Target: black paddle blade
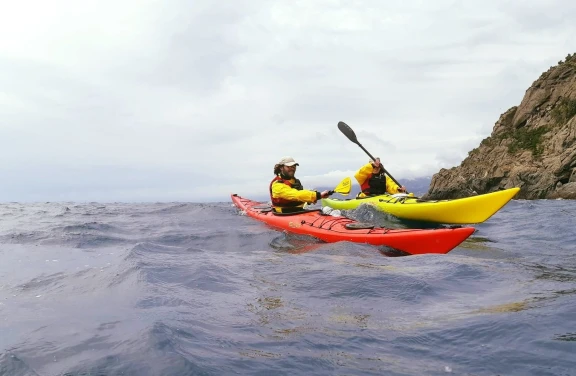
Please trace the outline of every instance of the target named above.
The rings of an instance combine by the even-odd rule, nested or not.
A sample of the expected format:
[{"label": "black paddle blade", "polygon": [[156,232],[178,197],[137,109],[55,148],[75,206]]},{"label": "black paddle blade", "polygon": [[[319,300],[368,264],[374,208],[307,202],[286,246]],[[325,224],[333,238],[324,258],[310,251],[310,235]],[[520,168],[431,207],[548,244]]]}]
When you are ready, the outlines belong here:
[{"label": "black paddle blade", "polygon": [[338,124],[338,126],[339,130],[351,141],[354,143],[358,144],[358,141],[356,136],[353,130],[345,123],[341,121]]}]

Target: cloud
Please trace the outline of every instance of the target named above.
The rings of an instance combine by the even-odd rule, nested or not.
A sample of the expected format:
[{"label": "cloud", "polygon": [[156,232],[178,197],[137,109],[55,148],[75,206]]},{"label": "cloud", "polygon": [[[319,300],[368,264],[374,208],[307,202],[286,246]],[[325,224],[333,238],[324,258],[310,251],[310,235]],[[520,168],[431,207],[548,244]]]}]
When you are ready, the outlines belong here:
[{"label": "cloud", "polygon": [[541,72],[576,50],[575,6],[564,2],[529,1],[519,4],[495,1],[456,3],[449,1],[421,2],[387,2],[368,0],[362,2],[243,0],[217,5],[206,0],[195,1],[111,0],[76,2],[69,0],[42,1],[25,0],[4,5],[0,17],[0,172],[11,180],[0,190],[0,200],[165,200],[202,201],[227,200],[230,193],[266,194],[274,163],[282,156],[291,155],[300,162],[298,173],[313,185],[336,184],[341,175],[351,176],[369,157],[340,133],[335,124],[345,120],[354,130],[366,150],[380,158],[397,179],[428,175],[457,164],[490,133],[500,114],[521,101],[525,91]]}]

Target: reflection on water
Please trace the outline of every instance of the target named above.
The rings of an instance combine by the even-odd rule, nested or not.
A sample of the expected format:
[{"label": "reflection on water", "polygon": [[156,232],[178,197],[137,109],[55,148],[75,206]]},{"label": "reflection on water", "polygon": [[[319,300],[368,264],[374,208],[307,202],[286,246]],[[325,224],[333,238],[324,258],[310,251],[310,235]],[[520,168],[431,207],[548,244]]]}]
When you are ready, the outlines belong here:
[{"label": "reflection on water", "polygon": [[472,312],[472,314],[479,313],[497,313],[514,312],[518,312],[527,309],[529,306],[528,302],[516,302],[512,303],[509,303],[497,305],[494,306],[481,308]]}]

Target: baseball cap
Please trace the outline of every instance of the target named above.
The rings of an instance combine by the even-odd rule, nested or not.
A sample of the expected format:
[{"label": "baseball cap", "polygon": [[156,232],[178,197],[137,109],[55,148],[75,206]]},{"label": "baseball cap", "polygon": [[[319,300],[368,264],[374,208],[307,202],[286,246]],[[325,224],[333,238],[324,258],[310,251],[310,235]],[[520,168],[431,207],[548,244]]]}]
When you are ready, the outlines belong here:
[{"label": "baseball cap", "polygon": [[291,166],[295,166],[293,165],[299,166],[299,165],[292,157],[288,156],[284,157],[282,157],[280,161],[277,163],[280,165]]}]

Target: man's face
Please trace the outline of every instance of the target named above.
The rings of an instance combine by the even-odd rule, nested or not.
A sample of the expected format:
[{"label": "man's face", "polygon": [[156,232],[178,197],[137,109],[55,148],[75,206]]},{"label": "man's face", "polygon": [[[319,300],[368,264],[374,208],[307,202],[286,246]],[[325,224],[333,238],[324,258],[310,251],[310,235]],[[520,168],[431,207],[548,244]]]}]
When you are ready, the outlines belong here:
[{"label": "man's face", "polygon": [[296,165],[292,166],[288,166],[284,165],[283,167],[282,165],[282,174],[290,179],[294,177],[295,172],[296,168]]}]

